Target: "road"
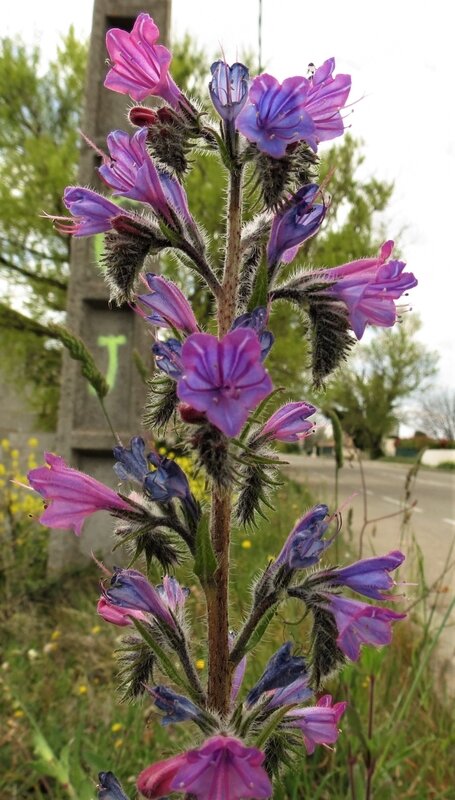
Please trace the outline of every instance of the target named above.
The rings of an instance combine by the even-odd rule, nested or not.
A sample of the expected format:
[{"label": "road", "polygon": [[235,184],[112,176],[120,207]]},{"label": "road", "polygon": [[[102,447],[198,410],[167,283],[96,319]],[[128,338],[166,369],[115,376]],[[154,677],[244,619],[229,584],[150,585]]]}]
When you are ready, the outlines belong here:
[{"label": "road", "polygon": [[[406,588],[406,603],[419,596],[422,582],[417,565],[417,550],[413,543],[417,544],[423,557],[426,586],[432,586],[455,558],[455,474],[421,468],[413,485],[411,503],[416,502],[409,524],[403,534],[402,526],[406,476],[409,470],[407,465],[373,461],[364,461],[363,465],[366,493],[362,488],[362,481],[358,463],[346,463],[339,474],[339,507],[349,500],[342,513],[345,521],[352,508],[353,552],[358,552],[360,533],[363,526],[365,501],[368,520],[379,520],[366,526],[363,537],[363,556],[384,554],[394,549],[401,549],[408,555],[400,578],[418,584]],[[285,470],[291,477],[306,484],[317,502],[327,502],[331,511],[334,507],[334,462],[332,458],[294,455],[285,455],[289,465]],[[437,601],[436,621],[440,620],[455,593],[455,568],[452,567],[443,577],[431,597]],[[447,679],[455,685],[455,609],[451,617],[451,623],[444,633],[440,654],[448,666]],[[349,537],[348,525],[344,524],[340,536]]]}]

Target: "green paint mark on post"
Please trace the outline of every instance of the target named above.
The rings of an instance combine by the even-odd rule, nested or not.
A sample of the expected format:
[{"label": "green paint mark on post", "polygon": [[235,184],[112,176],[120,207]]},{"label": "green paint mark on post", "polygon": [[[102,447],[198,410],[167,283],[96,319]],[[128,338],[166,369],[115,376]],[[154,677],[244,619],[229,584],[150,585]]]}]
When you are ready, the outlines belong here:
[{"label": "green paint mark on post", "polygon": [[[107,348],[108,358],[107,370],[106,373],[105,378],[110,390],[112,390],[115,386],[117,378],[119,363],[119,348],[127,342],[126,336],[122,334],[118,335],[100,335],[97,339],[98,346]],[[95,393],[94,389],[90,385],[89,390],[90,394],[94,395]]]}]

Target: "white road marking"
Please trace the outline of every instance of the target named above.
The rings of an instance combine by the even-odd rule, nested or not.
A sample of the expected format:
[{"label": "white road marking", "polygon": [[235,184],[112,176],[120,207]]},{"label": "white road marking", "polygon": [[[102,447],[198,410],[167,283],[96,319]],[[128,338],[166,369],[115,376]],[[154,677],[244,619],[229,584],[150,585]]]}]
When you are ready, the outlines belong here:
[{"label": "white road marking", "polygon": [[387,496],[382,496],[382,499],[387,502],[391,503],[395,505],[401,506],[402,505],[401,501],[397,500],[396,498],[392,498]]},{"label": "white road marking", "polygon": [[455,526],[455,520],[448,518],[443,518],[442,521],[450,525]]}]

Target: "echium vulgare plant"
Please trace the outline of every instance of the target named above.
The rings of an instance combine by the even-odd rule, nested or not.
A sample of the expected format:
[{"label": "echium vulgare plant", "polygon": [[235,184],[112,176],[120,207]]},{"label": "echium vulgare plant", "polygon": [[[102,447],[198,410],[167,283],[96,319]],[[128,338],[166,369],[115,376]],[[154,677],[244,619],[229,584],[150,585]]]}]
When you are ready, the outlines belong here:
[{"label": "echium vulgare plant", "polygon": [[[393,242],[387,240],[377,255],[328,269],[316,267],[289,275],[288,265],[308,238],[317,234],[329,210],[323,187],[317,184],[319,143],[344,134],[343,113],[351,87],[350,75],[336,74],[333,57],[304,76],[289,77],[281,84],[268,73],[250,78],[246,65],[214,62],[208,91],[218,119],[214,122],[180,91],[169,73],[171,54],[158,42],[159,30],[148,14],[141,13],[130,33],[115,28],[106,34],[110,63],[104,86],[140,103],[150,97],[161,98],[160,106],[133,105],[128,119],[135,130],[110,132],[99,174],[114,196],[136,202],[122,205],[86,187],[70,186],[63,197],[71,216],[55,220],[59,230],[79,237],[105,232],[103,267],[113,302],[131,304],[147,324],[161,330],[153,346],[157,373],[152,379],[144,418],[153,438],[173,422],[175,435],[190,450],[207,482],[207,503],[196,500],[187,476],[178,464],[148,447],[141,435],[114,447],[114,469],[122,488],[117,492],[67,465],[61,457],[46,453],[46,464],[29,472],[30,485],[46,500],[41,523],[79,533],[87,516],[105,508],[115,519],[114,535],[131,550],[132,561],[104,579],[97,609],[106,622],[128,629],[120,655],[119,683],[125,699],[147,698],[162,714],[162,725],[188,723],[196,727],[195,747],[145,767],[137,779],[138,792],[147,799],[179,794],[199,800],[235,800],[272,798],[273,786],[293,757],[336,742],[346,703],[323,693],[324,684],[346,661],[359,659],[361,645],[381,646],[391,642],[391,624],[405,616],[383,604],[394,599],[392,574],[405,558],[399,550],[344,566],[321,564],[340,529],[340,515],[321,503],[306,511],[255,580],[249,614],[241,621],[229,607],[230,540],[237,529],[252,525],[269,503],[279,462],[273,443],[298,441],[311,434],[316,407],[307,402],[287,402],[270,415],[269,401],[277,399],[265,363],[275,339],[267,327],[276,301],[295,303],[308,317],[313,379],[316,387],[342,362],[367,325],[393,326],[398,313],[394,302],[417,283],[402,261],[392,258]],[[191,213],[183,184],[194,147],[218,154],[228,181],[224,252],[219,264],[210,258],[207,237]],[[288,641],[269,660],[255,686],[242,687],[246,666],[276,612],[290,597],[302,604],[311,621],[311,641],[297,654]],[[142,270],[148,256],[170,249],[211,295],[217,323],[216,335],[204,330],[180,287],[162,276]],[[182,559],[190,560],[206,601],[208,680],[204,686],[194,665],[186,603],[188,594],[172,573]],[[112,771],[99,774],[99,799],[125,800],[126,795]],[[157,587],[147,578],[156,563],[164,575]],[[243,223],[243,207],[250,201],[250,221]],[[246,173],[250,196],[242,198]],[[353,599],[345,589],[374,602]]]}]

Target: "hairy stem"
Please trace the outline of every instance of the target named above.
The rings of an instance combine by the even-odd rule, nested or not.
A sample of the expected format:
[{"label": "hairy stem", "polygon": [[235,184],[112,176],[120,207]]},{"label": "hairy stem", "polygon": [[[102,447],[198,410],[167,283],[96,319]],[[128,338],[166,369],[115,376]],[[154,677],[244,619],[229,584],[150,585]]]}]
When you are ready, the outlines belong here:
[{"label": "hairy stem", "polygon": [[279,600],[279,596],[278,592],[272,592],[253,607],[248,618],[245,623],[237,638],[234,646],[230,655],[230,661],[233,668],[239,663],[245,653],[245,649],[248,642],[265,613]]},{"label": "hairy stem", "polygon": [[[229,553],[232,505],[232,492],[230,488],[223,488],[214,485],[212,491],[210,535],[217,563],[214,579],[206,588],[209,650],[208,667],[208,707],[224,717],[228,715],[230,700],[231,674],[229,659]],[[241,258],[240,246],[242,217],[241,206],[241,169],[234,164],[230,174],[228,210],[227,215],[227,238],[225,263],[222,290],[218,300],[218,334],[221,339],[228,331],[235,316],[237,291]]]}]

